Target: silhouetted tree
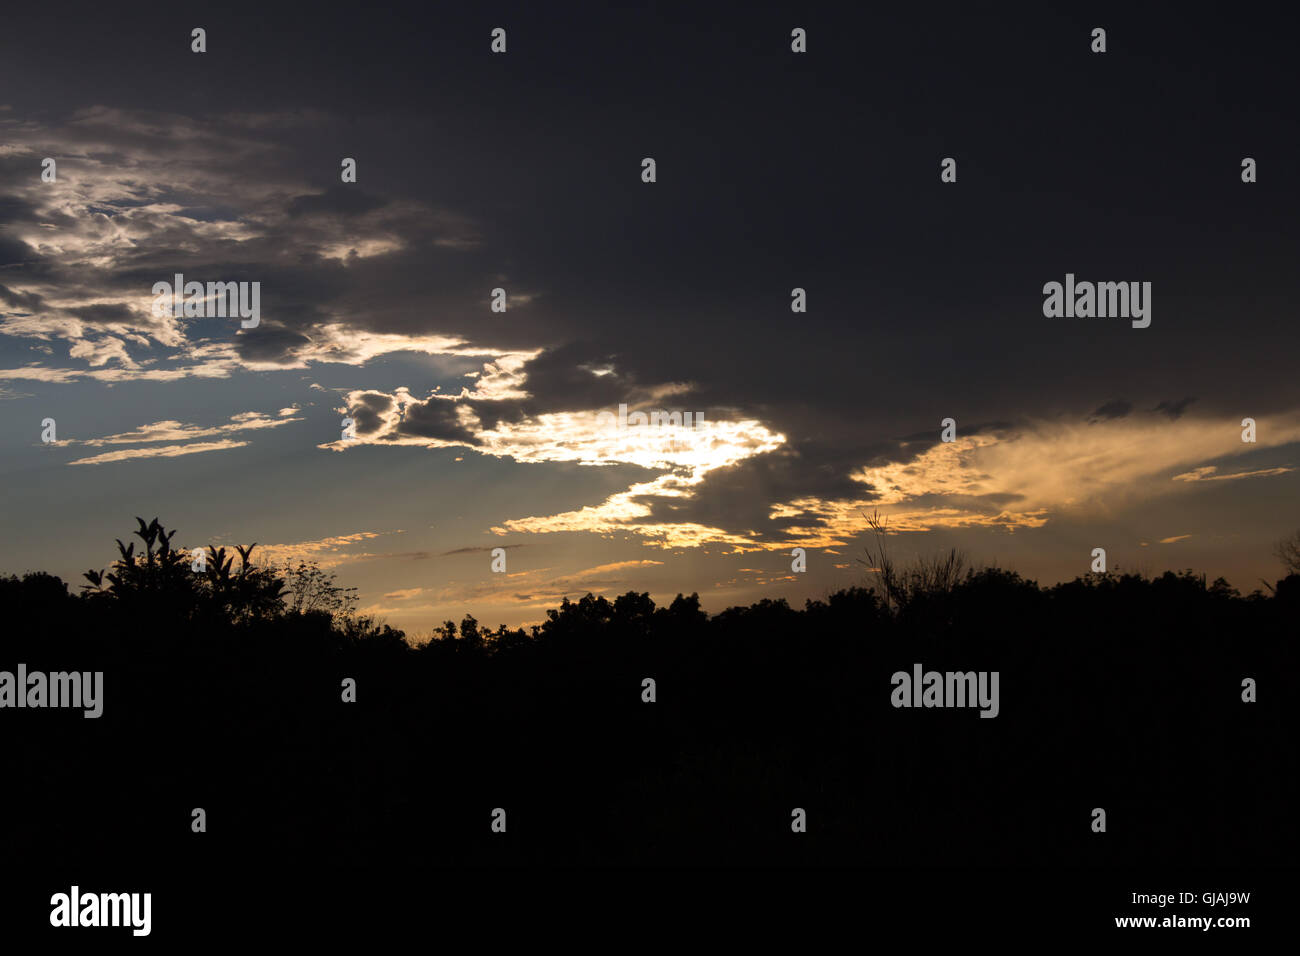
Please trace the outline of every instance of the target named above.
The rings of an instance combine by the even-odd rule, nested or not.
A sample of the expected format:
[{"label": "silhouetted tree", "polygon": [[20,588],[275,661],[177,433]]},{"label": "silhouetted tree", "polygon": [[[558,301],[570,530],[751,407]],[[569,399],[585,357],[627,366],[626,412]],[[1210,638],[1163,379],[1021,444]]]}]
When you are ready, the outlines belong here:
[{"label": "silhouetted tree", "polygon": [[208,547],[205,570],[194,571],[188,554],[170,548],[176,530],[168,532],[155,517],[149,524],[137,517],[139,528],[134,533],[144,545],[143,552],[137,554],[134,543],[116,542],[120,554],[109,572],[90,570],[84,576],[90,584],[81,587],[86,598],[101,601],[107,600],[132,610],[132,614],[188,618],[205,617],[235,623],[274,617],[283,612],[283,580],[273,569],[256,567],[250,562],[254,545],[234,548],[241,564],[232,571],[235,555],[227,555],[225,548]]},{"label": "silhouetted tree", "polygon": [[909,565],[899,565],[889,553],[886,543],[888,519],[874,510],[870,517],[864,515],[876,541],[875,548],[868,546],[866,560],[858,559],[873,575],[889,607],[901,614],[922,600],[933,606],[935,598],[950,593],[962,579],[967,567],[966,555],[955,548],[937,557],[921,556]]},{"label": "silhouetted tree", "polygon": [[1283,565],[1288,574],[1300,574],[1300,529],[1295,533],[1279,542],[1275,549],[1275,553]]},{"label": "silhouetted tree", "polygon": [[[1225,581],[1182,570],[1151,577],[1115,570],[1044,588],[1008,569],[969,569],[952,559],[892,572],[893,591],[853,587],[795,607],[777,597],[707,615],[696,592],[658,606],[646,592],[564,599],[537,627],[489,630],[470,614],[443,623],[418,653],[398,631],[370,617],[329,613],[332,598],[353,593],[307,567],[303,591],[286,590],[284,572],[255,566],[254,547],[208,548],[206,570],[196,572],[157,520],[141,525],[106,572],[90,572],[79,596],[50,574],[0,577],[3,662],[106,673],[109,721],[58,721],[38,712],[16,715],[6,767],[11,853],[45,854],[82,873],[97,860],[144,859],[161,872],[179,860],[224,858],[237,873],[269,849],[334,866],[383,853],[453,867],[497,862],[794,865],[885,859],[977,859],[992,863],[1285,863],[1300,845],[1292,808],[1300,783],[1282,715],[1300,687],[1294,662],[1300,574],[1245,599]],[[905,713],[891,705],[890,674],[920,663],[927,669],[997,670],[1004,695],[996,723],[958,712]],[[221,839],[196,843],[176,810],[197,794],[221,812]],[[1123,809],[1127,824],[1096,841],[1081,814],[1097,793]],[[482,809],[502,803],[505,793],[525,840],[488,840]],[[792,806],[806,806],[825,839],[791,839],[784,825]],[[118,827],[82,826],[87,779],[96,780],[96,816]],[[1261,786],[1240,787],[1238,765],[1260,768]],[[344,679],[356,679],[357,707],[339,700]],[[1242,698],[1245,677],[1259,678],[1260,703]],[[657,701],[642,697],[645,678],[656,680]],[[1214,839],[1187,841],[1209,823]],[[161,759],[123,761],[136,750]]]},{"label": "silhouetted tree", "polygon": [[284,566],[283,575],[285,580],[284,593],[286,608],[291,613],[323,612],[333,617],[347,617],[354,613],[357,601],[355,594],[358,588],[338,586],[335,582],[335,574],[325,571],[313,562],[300,561],[296,564],[289,560]]}]

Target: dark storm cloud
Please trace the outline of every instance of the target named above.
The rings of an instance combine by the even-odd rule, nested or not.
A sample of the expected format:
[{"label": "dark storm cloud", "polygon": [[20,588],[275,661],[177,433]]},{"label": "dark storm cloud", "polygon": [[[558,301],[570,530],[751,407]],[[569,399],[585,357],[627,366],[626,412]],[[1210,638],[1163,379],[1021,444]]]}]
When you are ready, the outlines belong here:
[{"label": "dark storm cloud", "polygon": [[288,205],[288,213],[291,218],[334,215],[354,217],[382,207],[387,203],[386,199],[366,193],[355,185],[349,186],[337,185],[322,193],[297,196]]},{"label": "dark storm cloud", "polygon": [[277,364],[288,364],[292,362],[295,348],[307,345],[311,340],[301,333],[281,328],[259,326],[254,335],[240,336],[237,342],[239,353],[244,360]]},{"label": "dark storm cloud", "polygon": [[[958,421],[957,426],[957,433],[962,436],[988,434],[994,434],[1014,428],[1014,423],[1007,421],[998,421],[978,422],[968,425]],[[927,445],[933,445],[939,438],[941,429],[936,422],[936,427],[931,430],[912,433],[897,439],[899,448],[908,448],[918,442]],[[917,454],[917,449],[910,449],[911,454]],[[888,457],[888,453],[881,453]]]},{"label": "dark storm cloud", "polygon": [[472,445],[478,444],[475,434],[458,420],[457,403],[450,400],[434,398],[424,402],[413,402],[406,405],[402,419],[396,430],[396,435],[402,437],[431,438],[449,441],[457,441]]},{"label": "dark storm cloud", "polygon": [[1112,420],[1128,416],[1133,411],[1133,403],[1121,399],[1117,399],[1106,403],[1095,410],[1087,419],[1091,422]]},{"label": "dark storm cloud", "polygon": [[358,435],[373,434],[382,430],[386,424],[386,416],[394,410],[396,402],[389,396],[381,393],[367,392],[356,396],[348,409],[348,415],[354,419],[355,430]]},{"label": "dark storm cloud", "polygon": [[0,302],[7,306],[29,311],[36,311],[45,307],[43,296],[35,293],[26,294],[14,291],[0,284]]},{"label": "dark storm cloud", "polygon": [[805,517],[769,518],[771,502],[813,499],[824,501],[852,501],[876,497],[876,491],[848,476],[867,461],[887,458],[907,461],[913,456],[891,442],[868,447],[848,447],[804,441],[770,454],[749,459],[708,473],[694,495],[687,498],[644,496],[636,500],[652,509],[652,520],[699,523],[739,534],[755,532],[762,538],[778,536],[789,525],[807,523]]},{"label": "dark storm cloud", "polygon": [[[632,403],[645,396],[645,389],[630,377],[617,371],[617,358],[588,343],[567,343],[553,348],[545,348],[524,364],[521,374],[525,377],[527,396],[519,398],[488,398],[472,395],[460,400],[474,412],[483,430],[491,431],[503,424],[516,424],[529,418],[548,413],[606,411],[616,415],[620,403]],[[662,402],[665,408],[680,408],[690,397],[677,395]]]},{"label": "dark storm cloud", "polygon": [[[865,465],[908,464],[939,444],[934,431],[869,445],[797,441],[775,453],[754,458],[708,473],[694,495],[686,498],[642,496],[636,499],[651,509],[651,521],[696,522],[759,541],[785,541],[785,532],[792,527],[822,527],[828,523],[818,511],[837,501],[870,510],[871,504],[890,490],[848,477]],[[982,495],[920,494],[907,500],[910,508],[952,508],[994,515],[1025,496],[1013,493],[991,493]],[[812,510],[797,510],[787,515],[772,517],[769,510],[772,502],[793,502],[803,500],[813,502]],[[969,433],[990,435],[1008,431],[1008,423],[988,423],[970,428]]]},{"label": "dark storm cloud", "polygon": [[1152,410],[1164,414],[1172,420],[1176,420],[1182,416],[1185,411],[1192,403],[1196,401],[1196,397],[1186,397],[1177,401],[1162,401]]},{"label": "dark storm cloud", "polygon": [[0,237],[0,266],[10,266],[29,261],[35,258],[34,252],[27,244],[20,240],[6,237]]},{"label": "dark storm cloud", "polygon": [[[11,196],[0,196],[0,223],[33,222],[37,221],[37,207],[32,203],[18,197]],[[21,164],[17,158],[11,157],[7,159],[0,158],[0,173],[5,179],[16,178],[24,174],[31,175],[30,161]]]},{"label": "dark storm cloud", "polygon": [[134,317],[130,309],[123,305],[92,305],[72,308],[66,310],[71,314],[91,325],[130,323]]},{"label": "dark storm cloud", "polygon": [[[518,403],[521,411],[533,414],[548,411],[564,411],[606,409],[616,412],[619,402],[628,402],[636,392],[638,383],[626,374],[612,371],[616,367],[614,358],[594,345],[584,343],[567,343],[546,349],[526,364],[523,370],[527,377],[529,398]],[[607,374],[597,374],[602,370]]]},{"label": "dark storm cloud", "polygon": [[517,543],[515,544],[501,544],[492,546],[472,547],[465,547],[449,550],[441,553],[441,556],[448,556],[471,553],[489,553],[497,548],[508,550],[516,549],[528,546],[523,543]]},{"label": "dark storm cloud", "polygon": [[[1118,423],[1140,405],[1177,420],[1197,393],[1208,408],[1289,408],[1295,401],[1296,328],[1279,317],[1296,297],[1293,181],[1278,177],[1265,204],[1234,179],[1233,162],[1190,143],[1247,143],[1262,156],[1300,154],[1289,95],[1266,56],[1208,77],[1198,61],[1200,22],[1125,21],[1126,50],[1163,50],[1162,58],[1121,52],[1089,59],[1071,16],[1040,10],[1004,30],[975,13],[946,18],[897,16],[882,31],[869,10],[815,11],[813,54],[791,57],[787,12],[750,7],[647,19],[596,6],[561,29],[544,10],[513,10],[510,58],[488,57],[476,14],[412,9],[407,30],[361,17],[296,19],[268,8],[255,24],[232,12],[213,13],[212,36],[239,37],[242,69],[202,72],[151,18],[115,11],[114,28],[157,45],[157,61],[142,65],[89,42],[72,50],[74,69],[50,79],[2,137],[26,152],[0,156],[3,246],[11,308],[39,315],[7,330],[44,340],[58,335],[108,367],[126,366],[138,332],[175,351],[202,342],[227,343],[243,361],[293,367],[318,361],[353,365],[364,389],[367,361],[402,347],[482,356],[539,350],[514,383],[527,397],[422,398],[397,423],[391,397],[354,409],[359,434],[478,443],[459,409],[469,407],[485,430],[558,411],[612,410],[669,384],[657,406],[755,420],[789,439],[781,451],[710,472],[683,497],[646,497],[656,517],[756,533],[802,520],[767,516],[773,501],[851,501],[882,494],[848,477],[869,462],[908,462],[934,448],[942,418],[956,418],[959,437],[992,435],[1030,415]],[[126,302],[177,270],[189,278],[261,281],[262,326],[133,318]],[[1152,279],[1158,303],[1151,328],[1043,318],[1041,286],[1071,270],[1082,277]],[[1106,136],[1085,136],[1063,151],[1051,125],[1071,116],[1095,116]],[[12,90],[44,62],[19,44],[0,69]],[[1224,336],[1225,309],[1244,289],[1257,304],[1232,320],[1245,334]],[[959,183],[940,186],[937,160],[953,151],[961,162]],[[61,183],[39,184],[39,159],[59,155]],[[338,182],[340,157],[358,157],[359,183]],[[658,158],[659,182],[640,182],[639,160]],[[790,312],[791,287],[807,289],[809,312]],[[487,308],[494,287],[509,291],[508,312]],[[184,83],[154,83],[170,67]],[[84,109],[88,88],[107,104]],[[358,68],[335,70],[341,50]]]},{"label": "dark storm cloud", "polygon": [[[421,177],[414,162],[434,134],[418,117],[401,128],[410,148],[397,148],[397,133],[367,127],[368,154],[388,157],[382,166],[362,156],[357,187],[337,183],[337,148],[326,162],[315,148],[355,122],[319,108],[287,116],[234,112],[202,118],[103,107],[78,110],[55,137],[133,169],[146,155],[173,158],[173,181],[154,183],[152,196],[204,216],[205,231],[166,212],[136,209],[131,221],[147,240],[119,253],[115,269],[82,285],[125,295],[176,268],[214,278],[262,280],[264,326],[236,336],[236,353],[245,360],[289,366],[319,360],[362,363],[374,353],[351,345],[347,330],[415,338],[442,335],[488,350],[545,348],[528,368],[527,398],[478,408],[486,424],[550,410],[614,407],[640,387],[671,381],[693,385],[681,400],[759,410],[782,432],[807,417],[792,406],[820,408],[820,431],[843,432],[863,404],[872,406],[866,440],[927,428],[942,415],[989,420],[1028,410],[1023,395],[1034,394],[1034,410],[1075,409],[1095,390],[1035,351],[1060,348],[1060,334],[1071,336],[1081,366],[1122,366],[1141,359],[1142,338],[1118,339],[1096,326],[1048,327],[1035,303],[1046,269],[1031,268],[1014,278],[955,255],[974,238],[955,232],[938,242],[918,225],[943,211],[931,189],[906,179],[877,214],[892,243],[868,253],[817,188],[800,195],[770,170],[807,171],[808,144],[829,145],[828,102],[801,119],[802,137],[758,136],[769,165],[700,166],[703,142],[688,134],[669,142],[681,174],[652,188],[614,174],[615,149],[587,156],[545,149],[525,121],[517,145],[530,164],[512,173],[484,158],[472,142],[438,153],[455,173]],[[1015,328],[1021,342],[1015,358],[989,350],[966,333],[976,328]],[[917,323],[979,360],[955,362],[919,348]],[[841,151],[819,152],[818,184],[860,175]],[[806,80],[772,73],[768,64],[755,61],[747,79],[798,94]],[[731,205],[744,196],[763,196],[768,213],[732,230]],[[744,97],[714,136],[739,137],[751,109]],[[788,312],[788,289],[797,281],[809,289],[811,310],[799,317]],[[835,263],[859,257],[872,264],[860,283],[847,283]],[[976,206],[1008,197],[964,180],[961,195]],[[1013,201],[999,213],[1011,235],[1034,216]],[[488,292],[500,284],[513,296],[507,314],[487,310]],[[915,412],[940,387],[949,394],[939,416]],[[618,118],[608,133],[618,147],[636,141]],[[456,181],[461,211],[450,212],[443,181]],[[969,314],[972,301],[1000,302],[998,313]],[[583,364],[608,360],[614,374],[594,376]],[[26,196],[9,198],[28,219],[34,206]],[[316,332],[332,322],[346,334],[322,337]],[[94,209],[144,199],[103,198]],[[870,320],[848,319],[869,302]],[[398,106],[418,113],[418,96]],[[21,160],[30,180],[34,154]],[[931,288],[921,300],[904,289]],[[241,167],[255,159],[256,178]]]}]

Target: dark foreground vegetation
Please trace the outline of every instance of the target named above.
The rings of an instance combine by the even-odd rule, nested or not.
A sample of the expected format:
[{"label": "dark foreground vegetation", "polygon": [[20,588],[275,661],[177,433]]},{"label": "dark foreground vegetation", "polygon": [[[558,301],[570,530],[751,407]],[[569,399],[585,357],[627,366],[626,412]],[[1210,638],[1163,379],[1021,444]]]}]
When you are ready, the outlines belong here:
[{"label": "dark foreground vegetation", "polygon": [[[772,600],[708,617],[693,594],[658,608],[644,593],[566,602],[530,633],[448,622],[428,644],[413,648],[398,631],[350,615],[348,597],[325,575],[286,578],[216,551],[201,574],[171,548],[167,531],[141,522],[139,553],[125,545],[114,568],[73,595],[59,579],[39,573],[0,580],[0,669],[104,671],[104,712],[3,710],[7,855],[102,869],[104,861],[126,861],[161,872],[180,861],[256,869],[277,862],[342,867],[373,863],[418,870],[470,864],[838,864],[884,866],[1077,865],[1167,863],[1246,865],[1292,862],[1297,851],[1298,759],[1294,743],[1300,575],[1247,598],[1188,573],[1158,576],[1097,575],[1045,589],[1002,570],[975,571],[942,588],[883,602],[874,590],[850,589],[797,609]],[[931,670],[1000,671],[1000,714],[983,720],[975,709],[895,709],[890,675],[918,663]],[[806,809],[808,832],[791,833],[791,811]],[[507,833],[491,832],[492,810],[506,809]],[[207,833],[191,833],[191,810],[207,813]],[[1258,682],[1258,702],[1242,702],[1242,680]],[[1106,809],[1107,833],[1092,832],[1092,810]],[[357,702],[341,701],[343,679],[356,680]],[[657,702],[641,701],[646,676],[657,681]]]}]

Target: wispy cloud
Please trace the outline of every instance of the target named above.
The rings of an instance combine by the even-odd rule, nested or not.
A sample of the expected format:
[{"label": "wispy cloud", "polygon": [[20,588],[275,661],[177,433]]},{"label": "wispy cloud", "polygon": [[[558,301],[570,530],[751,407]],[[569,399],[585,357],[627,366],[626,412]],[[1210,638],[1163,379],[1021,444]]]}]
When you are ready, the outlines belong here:
[{"label": "wispy cloud", "polygon": [[184,444],[154,445],[118,450],[69,461],[68,465],[99,465],[136,459],[166,458],[246,447],[250,442],[225,438],[219,441],[194,441],[198,439],[279,427],[302,419],[289,417],[283,413],[292,413],[295,409],[281,409],[281,417],[271,418],[256,412],[239,413],[230,417],[230,423],[216,426],[201,426],[166,420],[140,426],[130,431],[93,439],[67,439],[60,441],[60,445],[81,445],[95,447],[110,445],[167,442],[185,442]]},{"label": "wispy cloud", "polygon": [[167,420],[141,426],[131,431],[94,439],[88,439],[78,443],[90,446],[147,442],[186,440],[239,432],[274,428],[303,419],[284,417],[283,412],[293,413],[294,409],[283,409],[279,418],[271,418],[256,412],[239,413],[231,417],[229,424],[206,427],[182,423],[174,420]]},{"label": "wispy cloud", "polygon": [[380,556],[370,552],[358,552],[353,549],[374,539],[393,534],[403,534],[402,529],[392,531],[358,532],[312,540],[288,543],[258,544],[258,559],[263,563],[278,565],[287,562],[314,562],[324,569]]},{"label": "wispy cloud", "polygon": [[1172,480],[1184,482],[1192,482],[1234,480],[1247,478],[1276,476],[1293,471],[1293,467],[1285,466],[1226,474],[1216,474],[1218,466],[1202,466],[1187,472],[1172,476]]},{"label": "wispy cloud", "polygon": [[123,449],[85,458],[69,461],[68,465],[97,465],[134,459],[153,458],[168,458],[214,451],[227,450],[246,446],[247,442],[228,440],[215,442],[205,442],[177,445],[158,446],[141,448]]}]

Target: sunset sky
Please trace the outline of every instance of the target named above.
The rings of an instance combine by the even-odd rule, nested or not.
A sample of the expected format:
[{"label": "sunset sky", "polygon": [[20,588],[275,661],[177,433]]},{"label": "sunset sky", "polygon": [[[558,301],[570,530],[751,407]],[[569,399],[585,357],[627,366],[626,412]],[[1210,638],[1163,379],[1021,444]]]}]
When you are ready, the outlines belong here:
[{"label": "sunset sky", "polygon": [[[1230,21],[1136,20],[1121,5],[988,24],[979,16],[853,21],[816,5],[600,9],[529,4],[443,12],[425,5],[391,18],[304,13],[18,9],[8,14],[0,66],[0,441],[5,574],[45,569],[78,586],[84,569],[106,567],[140,515],[179,529],[175,546],[258,544],[263,559],[313,558],[359,590],[361,608],[417,635],[469,611],[485,625],[537,622],[566,595],[699,592],[709,611],[773,596],[797,602],[865,581],[865,511],[887,514],[900,557],[953,547],[1046,584],[1086,573],[1096,546],[1123,570],[1197,569],[1248,591],[1280,575],[1272,544],[1300,525],[1300,239],[1296,232],[1300,162],[1289,33],[1251,29],[1249,49]],[[1043,286],[1070,273],[1082,280],[1152,282],[1152,325],[1135,330],[1125,318],[1044,318]],[[153,315],[151,286],[178,273],[195,280],[261,282],[261,323]],[[704,413],[699,427],[617,430],[596,417],[631,410]],[[1108,53],[1089,52],[1092,27],[1108,29]],[[940,183],[940,159],[957,159],[958,182]],[[808,30],[808,53],[790,52],[792,28]],[[1241,158],[1257,159],[1259,182],[1241,182]],[[339,182],[342,158],[357,159],[357,183]],[[207,29],[207,53],[191,53],[191,28]],[[507,548],[507,573],[490,572],[493,547]],[[791,573],[793,547],[807,548],[807,573]],[[807,290],[807,314],[791,313],[792,288]],[[488,51],[496,27],[507,29],[507,53]],[[657,160],[657,182],[641,182],[642,158]],[[44,418],[56,419],[58,443],[41,443]],[[57,160],[57,182],[42,182],[42,158]],[[1257,442],[1241,441],[1243,417],[1256,419]],[[342,417],[356,420],[357,441],[341,441]],[[507,291],[507,312],[489,309],[495,287]],[[956,419],[956,442],[938,440],[946,417]]]}]

